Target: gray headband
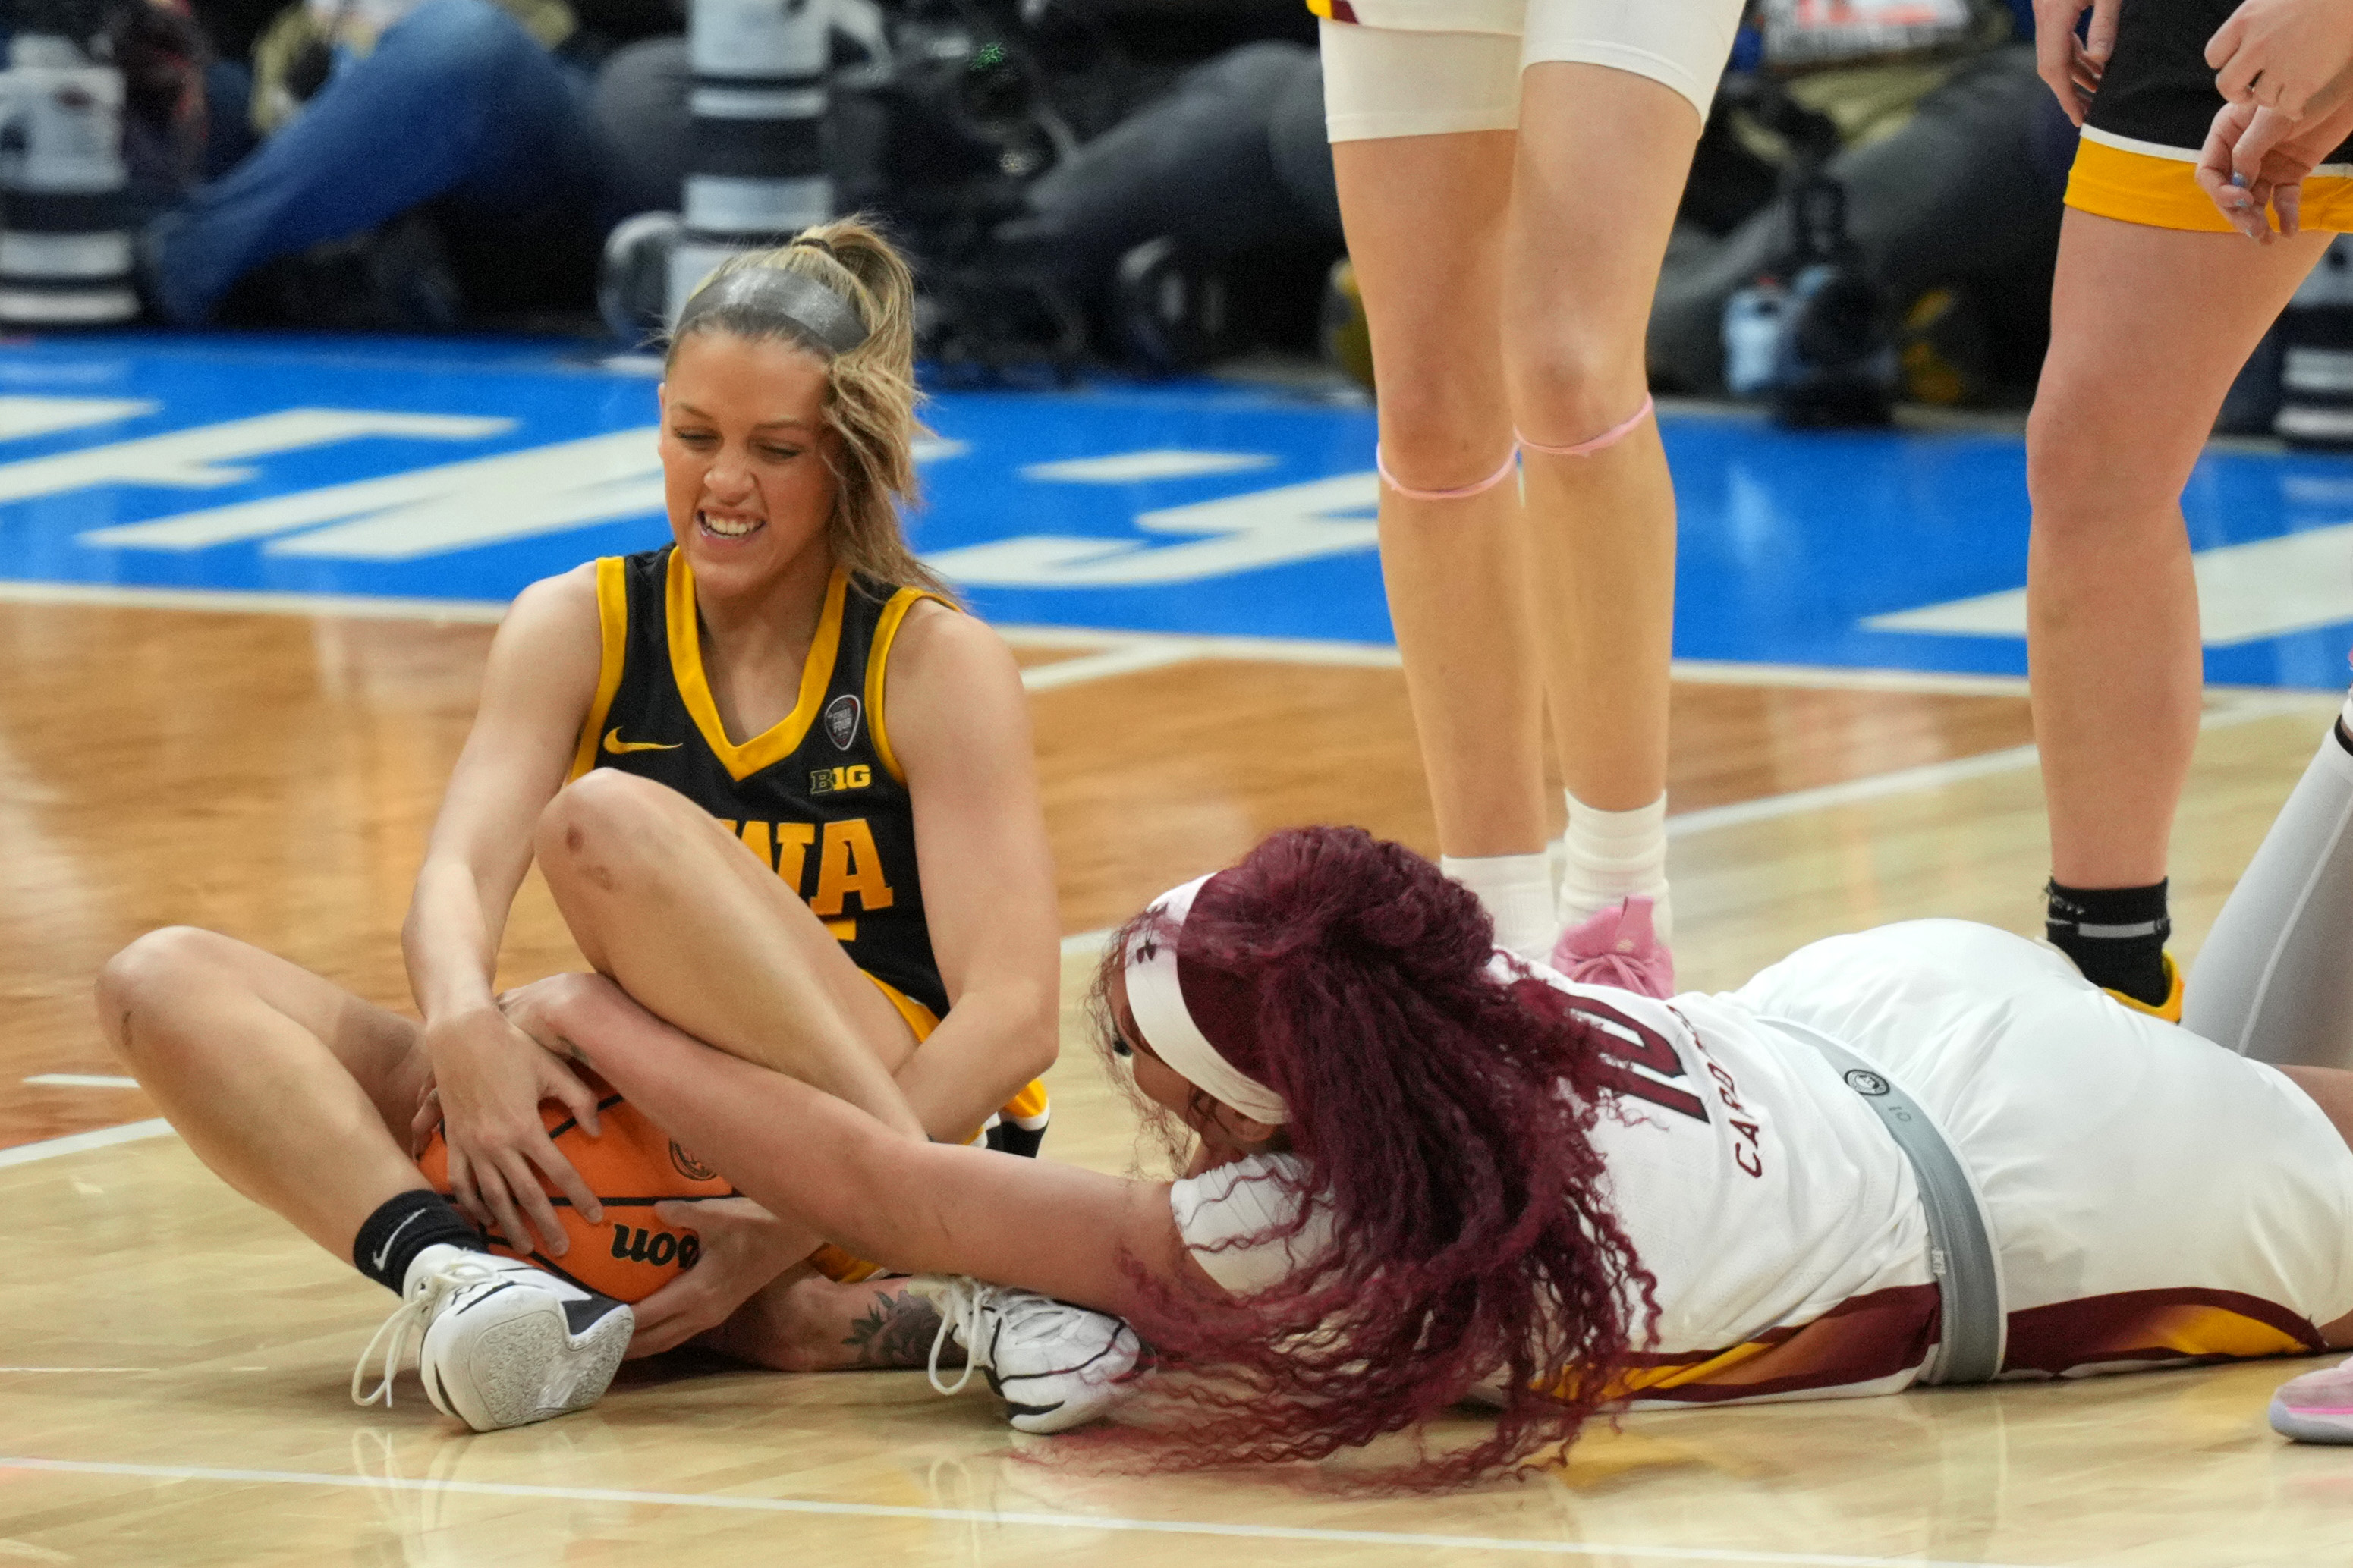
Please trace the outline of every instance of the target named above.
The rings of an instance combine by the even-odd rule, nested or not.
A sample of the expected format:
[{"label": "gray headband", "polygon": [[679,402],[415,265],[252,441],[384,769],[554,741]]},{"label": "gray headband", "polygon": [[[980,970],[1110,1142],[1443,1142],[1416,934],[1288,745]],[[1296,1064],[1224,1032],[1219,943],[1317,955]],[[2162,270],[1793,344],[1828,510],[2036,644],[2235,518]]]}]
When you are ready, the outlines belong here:
[{"label": "gray headband", "polygon": [[801,273],[770,266],[742,268],[704,285],[690,299],[674,327],[672,338],[681,337],[715,313],[738,311],[792,330],[794,335],[839,356],[860,346],[870,334],[849,301],[833,289]]}]

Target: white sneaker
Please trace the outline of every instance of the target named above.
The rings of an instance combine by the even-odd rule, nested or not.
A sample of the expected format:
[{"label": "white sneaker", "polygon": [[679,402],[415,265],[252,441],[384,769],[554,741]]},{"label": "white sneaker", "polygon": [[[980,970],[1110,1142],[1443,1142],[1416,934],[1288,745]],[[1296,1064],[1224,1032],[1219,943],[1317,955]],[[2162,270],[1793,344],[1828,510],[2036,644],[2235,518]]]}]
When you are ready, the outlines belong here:
[{"label": "white sneaker", "polygon": [[[933,1275],[910,1279],[907,1289],[934,1304],[943,1320],[931,1353],[929,1373],[935,1391],[951,1394],[961,1391],[976,1368],[1008,1405],[1008,1421],[1018,1430],[1039,1434],[1064,1431],[1097,1418],[1126,1396],[1132,1384],[1124,1380],[1138,1362],[1141,1347],[1132,1329],[1119,1318],[1029,1291],[983,1283],[968,1277]],[[951,1332],[966,1352],[965,1373],[952,1384],[940,1380],[939,1357]]]},{"label": "white sneaker", "polygon": [[[419,1340],[417,1368],[432,1405],[480,1432],[516,1426],[583,1408],[600,1398],[619,1365],[634,1331],[634,1317],[628,1306],[585,1290],[527,1263],[451,1247],[433,1247],[419,1255],[409,1269],[405,1299],[370,1342],[354,1368],[351,1395],[360,1405],[392,1404],[392,1384],[413,1338]],[[364,1396],[361,1383],[382,1349],[382,1378]]]}]

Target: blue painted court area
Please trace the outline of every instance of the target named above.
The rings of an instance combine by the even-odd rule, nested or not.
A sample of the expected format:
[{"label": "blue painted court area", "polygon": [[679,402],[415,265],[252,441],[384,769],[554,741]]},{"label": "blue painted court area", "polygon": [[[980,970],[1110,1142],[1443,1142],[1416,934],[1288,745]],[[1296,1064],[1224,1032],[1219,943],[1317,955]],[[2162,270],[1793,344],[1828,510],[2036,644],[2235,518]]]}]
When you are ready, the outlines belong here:
[{"label": "blue painted court area", "polygon": [[[536,576],[664,539],[649,371],[524,342],[125,335],[14,343],[0,354],[0,579],[204,590],[503,600]],[[945,391],[932,403],[917,544],[1002,624],[1376,641],[1389,639],[1375,546],[1371,413],[1272,391],[1200,382],[1102,384],[1067,393]],[[2005,432],[1788,434],[1739,412],[1669,412],[1663,427],[1683,506],[1677,653],[1692,658],[2021,674],[2026,509],[2021,442]],[[2239,449],[2210,452],[2186,500],[2199,563],[2211,678],[2230,683],[2338,687],[2353,641],[2353,459]]]}]

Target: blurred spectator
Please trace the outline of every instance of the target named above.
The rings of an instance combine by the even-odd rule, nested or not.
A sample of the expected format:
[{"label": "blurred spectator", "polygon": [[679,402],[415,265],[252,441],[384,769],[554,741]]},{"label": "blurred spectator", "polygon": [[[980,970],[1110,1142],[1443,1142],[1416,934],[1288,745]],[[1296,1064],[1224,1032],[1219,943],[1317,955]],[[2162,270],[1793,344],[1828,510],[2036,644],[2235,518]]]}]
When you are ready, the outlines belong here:
[{"label": "blurred spectator", "polygon": [[1122,122],[1077,149],[1025,191],[1021,213],[997,228],[995,242],[1082,285],[1099,285],[1124,255],[1145,241],[1166,237],[1204,260],[1284,246],[1338,247],[1341,236],[1340,214],[1324,121],[1321,65],[1315,50],[1300,45],[1269,41],[1243,46],[1198,66]]},{"label": "blurred spectator", "polygon": [[152,306],[167,321],[192,325],[212,321],[242,279],[243,314],[301,324],[433,329],[455,325],[465,312],[586,303],[612,162],[589,106],[588,42],[565,0],[313,0],[261,23],[241,0],[196,0],[196,10],[224,54],[250,39],[249,66],[224,58],[207,72],[213,131],[206,181],[166,206],[148,226],[142,261]]},{"label": "blurred spectator", "polygon": [[[2031,45],[2018,41],[2018,0],[1972,0],[1964,29],[1928,47],[1762,77],[1759,60],[1746,95],[1731,81],[1714,115],[1660,282],[1648,339],[1651,374],[1659,388],[1708,395],[1724,392],[1724,307],[1736,290],[1786,270],[1792,245],[1788,205],[1769,195],[1789,150],[1759,111],[1777,93],[1835,124],[1840,147],[1827,169],[1845,188],[1848,231],[1881,297],[1915,333],[1906,372],[1933,368],[1944,401],[1983,391],[1990,384],[2031,385],[2048,331],[2048,296],[2073,131],[2038,81]],[[1924,353],[1918,334],[1946,334]]]}]

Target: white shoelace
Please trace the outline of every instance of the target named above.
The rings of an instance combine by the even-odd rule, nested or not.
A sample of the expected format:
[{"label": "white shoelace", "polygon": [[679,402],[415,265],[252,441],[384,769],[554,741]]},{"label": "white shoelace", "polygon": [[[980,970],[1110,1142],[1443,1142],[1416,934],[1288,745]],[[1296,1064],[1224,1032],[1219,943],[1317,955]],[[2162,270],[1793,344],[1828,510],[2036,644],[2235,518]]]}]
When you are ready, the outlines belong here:
[{"label": "white shoelace", "polygon": [[[996,1289],[968,1277],[957,1276],[946,1280],[945,1300],[938,1303],[942,1318],[928,1361],[927,1374],[932,1387],[942,1395],[959,1393],[968,1383],[981,1358],[972,1347],[977,1342],[979,1325],[989,1297]],[[965,1349],[966,1360],[960,1377],[952,1384],[942,1382],[938,1363],[951,1332]]]},{"label": "white shoelace", "polygon": [[[419,1278],[411,1296],[402,1301],[378,1329],[354,1365],[350,1394],[355,1405],[374,1405],[379,1397],[388,1410],[393,1405],[392,1385],[413,1340],[420,1348],[423,1335],[440,1302],[460,1289],[497,1278],[499,1270],[470,1257],[448,1264]],[[382,1376],[376,1386],[363,1397],[360,1388],[371,1364],[382,1347]]]},{"label": "white shoelace", "polygon": [[[1101,1316],[1087,1309],[1033,1292],[989,1284],[960,1275],[947,1279],[944,1302],[940,1303],[942,1321],[932,1349],[927,1370],[932,1387],[943,1395],[959,1393],[984,1360],[977,1349],[984,1320],[992,1310],[1002,1319],[1006,1331],[1019,1338],[1026,1327],[1046,1318],[1063,1319]],[[967,1360],[958,1379],[952,1384],[941,1382],[938,1362],[951,1331],[965,1350]]]}]

